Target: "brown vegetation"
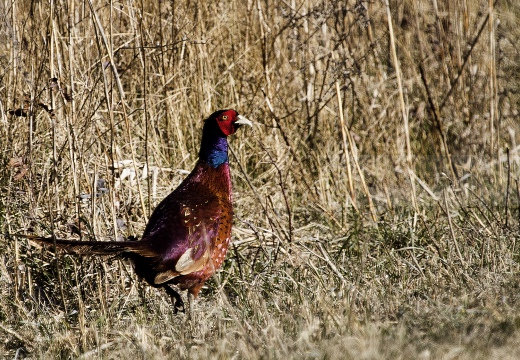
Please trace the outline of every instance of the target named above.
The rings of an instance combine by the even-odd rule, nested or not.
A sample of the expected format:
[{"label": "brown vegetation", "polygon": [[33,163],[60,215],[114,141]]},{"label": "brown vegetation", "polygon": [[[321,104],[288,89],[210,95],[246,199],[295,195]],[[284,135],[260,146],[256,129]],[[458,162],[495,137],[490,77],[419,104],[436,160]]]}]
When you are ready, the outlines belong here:
[{"label": "brown vegetation", "polygon": [[230,139],[235,209],[234,241],[222,270],[207,284],[195,306],[196,316],[189,324],[182,315],[174,315],[169,298],[139,282],[126,262],[55,255],[5,235],[0,238],[0,355],[12,358],[240,358],[431,359],[519,358],[519,203],[520,6],[516,0],[476,1],[423,0],[381,1],[143,1],[114,3],[49,0],[3,2],[0,7],[0,225],[2,233],[33,233],[67,238],[109,240],[141,234],[150,211],[191,170],[196,160],[203,118],[220,108],[234,108],[255,122],[255,128]]}]

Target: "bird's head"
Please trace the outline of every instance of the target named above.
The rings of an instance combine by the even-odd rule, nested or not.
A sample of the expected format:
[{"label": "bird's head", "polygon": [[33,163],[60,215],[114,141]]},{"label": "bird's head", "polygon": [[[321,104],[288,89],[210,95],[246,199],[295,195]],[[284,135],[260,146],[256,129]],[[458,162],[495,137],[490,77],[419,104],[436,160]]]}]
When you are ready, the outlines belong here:
[{"label": "bird's head", "polygon": [[221,110],[214,113],[206,120],[206,124],[210,123],[210,125],[216,124],[225,136],[233,135],[239,127],[243,125],[248,125],[252,127],[252,123],[248,119],[241,115],[233,109],[229,109],[227,110]]},{"label": "bird's head", "polygon": [[228,147],[227,136],[234,134],[239,127],[243,125],[247,125],[252,126],[252,122],[240,115],[235,110],[229,109],[227,110],[221,110],[214,113],[206,120],[204,124],[200,151],[199,152],[199,158],[215,168],[224,163],[228,163]]}]

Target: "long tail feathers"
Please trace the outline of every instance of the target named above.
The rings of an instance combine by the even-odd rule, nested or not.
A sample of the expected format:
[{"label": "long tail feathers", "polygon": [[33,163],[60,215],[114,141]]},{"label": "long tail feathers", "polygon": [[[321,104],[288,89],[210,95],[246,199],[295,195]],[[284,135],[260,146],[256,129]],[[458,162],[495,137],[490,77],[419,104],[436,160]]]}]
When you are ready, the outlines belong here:
[{"label": "long tail feathers", "polygon": [[139,241],[85,241],[67,240],[55,239],[51,237],[42,237],[33,235],[13,234],[13,236],[29,239],[28,240],[48,248],[56,244],[56,247],[65,252],[70,254],[81,255],[119,255],[123,256],[132,254],[136,254],[145,257],[155,257],[157,254],[150,249],[145,242]]}]

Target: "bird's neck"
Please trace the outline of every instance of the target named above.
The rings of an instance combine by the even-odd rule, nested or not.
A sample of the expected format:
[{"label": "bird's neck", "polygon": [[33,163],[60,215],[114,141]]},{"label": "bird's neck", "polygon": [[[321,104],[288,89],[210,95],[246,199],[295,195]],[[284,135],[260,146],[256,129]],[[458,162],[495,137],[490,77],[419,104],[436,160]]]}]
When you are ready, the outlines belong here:
[{"label": "bird's neck", "polygon": [[216,168],[224,163],[228,163],[228,145],[227,138],[223,135],[218,135],[214,133],[208,134],[207,132],[203,132],[203,134],[200,151],[199,152],[199,159],[203,161],[212,167]]}]

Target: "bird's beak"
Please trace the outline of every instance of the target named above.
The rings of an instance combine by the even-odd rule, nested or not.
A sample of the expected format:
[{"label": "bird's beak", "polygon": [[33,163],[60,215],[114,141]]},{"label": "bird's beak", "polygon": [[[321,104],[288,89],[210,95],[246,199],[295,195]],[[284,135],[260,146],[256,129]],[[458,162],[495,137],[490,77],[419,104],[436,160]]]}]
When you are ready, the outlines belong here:
[{"label": "bird's beak", "polygon": [[252,122],[243,116],[238,114],[237,119],[234,123],[235,128],[237,128],[242,125],[247,125],[251,127],[252,127]]}]

